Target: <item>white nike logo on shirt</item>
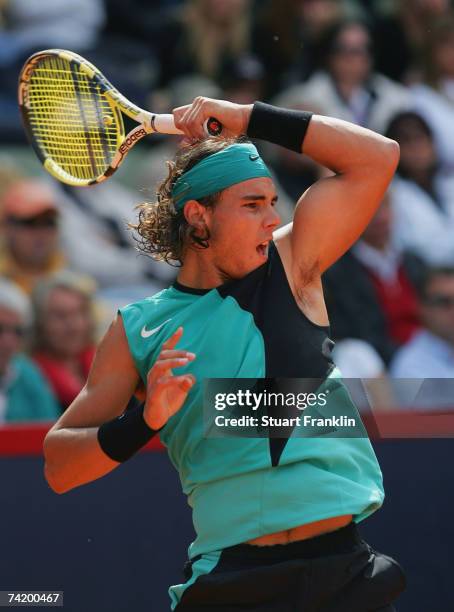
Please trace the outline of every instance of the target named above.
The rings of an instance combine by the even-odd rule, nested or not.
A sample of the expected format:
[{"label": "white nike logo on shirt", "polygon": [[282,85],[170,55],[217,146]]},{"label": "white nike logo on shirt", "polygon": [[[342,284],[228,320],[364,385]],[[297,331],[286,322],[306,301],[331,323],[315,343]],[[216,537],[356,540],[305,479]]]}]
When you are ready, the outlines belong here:
[{"label": "white nike logo on shirt", "polygon": [[157,327],[150,330],[147,330],[145,324],[143,327],[141,331],[141,337],[143,338],[147,338],[153,335],[159,331],[164,325],[170,321],[172,319],[168,319]]}]

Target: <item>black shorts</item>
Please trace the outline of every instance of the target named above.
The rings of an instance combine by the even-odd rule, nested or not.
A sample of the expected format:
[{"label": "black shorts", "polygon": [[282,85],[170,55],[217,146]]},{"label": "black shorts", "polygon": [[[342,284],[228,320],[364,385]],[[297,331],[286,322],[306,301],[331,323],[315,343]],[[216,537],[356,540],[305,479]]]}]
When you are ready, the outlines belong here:
[{"label": "black shorts", "polygon": [[[389,557],[375,551],[360,537],[355,524],[351,523],[342,529],[307,540],[282,545],[262,546],[242,544],[224,549],[215,567],[207,574],[201,575],[184,591],[180,601],[174,609],[178,612],[390,612],[395,610],[392,604],[405,587],[404,573],[398,563]],[[187,581],[191,579],[192,571],[191,565],[197,561],[198,557],[184,567]]]}]

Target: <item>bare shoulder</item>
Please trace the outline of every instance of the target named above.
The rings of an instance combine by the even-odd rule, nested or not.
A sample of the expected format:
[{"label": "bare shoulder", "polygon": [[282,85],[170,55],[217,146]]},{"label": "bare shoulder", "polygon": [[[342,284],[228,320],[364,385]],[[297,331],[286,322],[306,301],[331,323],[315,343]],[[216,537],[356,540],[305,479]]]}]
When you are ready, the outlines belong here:
[{"label": "bare shoulder", "polygon": [[96,426],[122,413],[139,384],[139,376],[129,349],[121,315],[117,316],[112,323],[99,345],[85,386],[71,405],[65,412],[56,424],[55,428],[70,427],[85,427]]},{"label": "bare shoulder", "polygon": [[273,235],[273,239],[282,262],[290,287],[298,306],[305,315],[314,323],[325,326],[329,324],[328,316],[324,299],[323,289],[320,272],[313,262],[296,261],[293,255],[292,242],[292,234],[293,224],[291,223],[277,230]]},{"label": "bare shoulder", "polygon": [[131,371],[136,372],[134,364],[129,348],[125,331],[122,317],[117,315],[104,336],[98,345],[94,361],[88,378],[87,385],[95,384],[99,378],[105,374],[110,375],[112,371],[122,371],[126,374]]}]

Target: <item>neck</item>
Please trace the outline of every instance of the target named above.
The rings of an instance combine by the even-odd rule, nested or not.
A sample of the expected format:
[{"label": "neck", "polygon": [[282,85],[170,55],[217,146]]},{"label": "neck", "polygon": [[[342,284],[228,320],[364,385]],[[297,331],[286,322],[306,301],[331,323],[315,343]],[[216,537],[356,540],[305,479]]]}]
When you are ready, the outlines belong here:
[{"label": "neck", "polygon": [[350,102],[353,95],[355,91],[362,86],[357,83],[349,82],[345,82],[339,83],[338,81],[337,87],[339,92],[341,96],[345,101]]},{"label": "neck", "polygon": [[431,194],[433,190],[433,176],[431,172],[425,170],[421,170],[421,171],[413,173],[413,179],[417,185],[419,185],[421,188]]},{"label": "neck", "polygon": [[220,285],[228,280],[214,265],[205,251],[201,252],[196,252],[189,248],[185,254],[184,263],[180,270],[177,279],[180,284],[193,288],[200,289],[211,289]]}]

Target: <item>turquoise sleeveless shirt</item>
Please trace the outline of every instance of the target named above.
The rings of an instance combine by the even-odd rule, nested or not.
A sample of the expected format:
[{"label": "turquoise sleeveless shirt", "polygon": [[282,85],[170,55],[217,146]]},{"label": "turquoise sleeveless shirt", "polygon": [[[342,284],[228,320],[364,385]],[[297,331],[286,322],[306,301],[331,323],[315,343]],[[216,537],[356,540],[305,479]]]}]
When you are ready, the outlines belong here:
[{"label": "turquoise sleeveless shirt", "polygon": [[357,522],[374,512],[383,503],[382,475],[368,437],[340,438],[325,436],[314,438],[289,437],[285,439],[249,438],[204,438],[202,381],[207,378],[262,378],[266,377],[321,378],[324,387],[331,390],[330,401],[355,411],[348,392],[330,360],[328,329],[314,324],[306,318],[294,302],[277,249],[271,244],[268,261],[245,277],[208,291],[185,288],[177,283],[155,295],[121,309],[129,347],[137,369],[144,382],[166,339],[181,325],[185,330],[177,347],[196,353],[196,359],[177,373],[191,372],[197,380],[184,405],[167,423],[159,434],[172,462],[178,471],[184,492],[192,509],[196,538],[189,550],[190,557],[215,551],[264,535],[335,516],[352,514]]}]

